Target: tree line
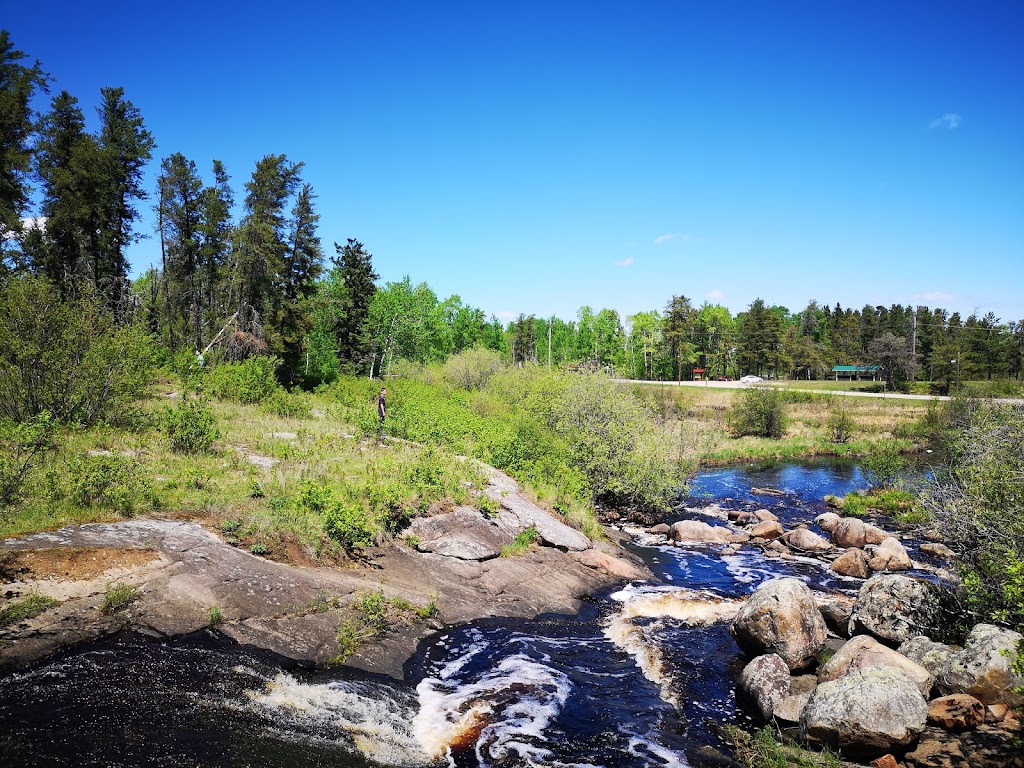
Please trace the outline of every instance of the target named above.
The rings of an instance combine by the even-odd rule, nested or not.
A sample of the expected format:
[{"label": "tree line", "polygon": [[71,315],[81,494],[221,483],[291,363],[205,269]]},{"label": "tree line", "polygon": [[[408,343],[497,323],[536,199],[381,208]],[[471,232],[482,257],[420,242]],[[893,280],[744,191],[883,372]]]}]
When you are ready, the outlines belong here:
[{"label": "tree line", "polygon": [[[68,301],[92,293],[119,324],[141,323],[168,356],[209,352],[232,360],[263,353],[279,357],[279,377],[286,383],[313,385],[345,373],[376,377],[391,374],[397,361],[436,362],[477,345],[497,351],[512,363],[606,369],[629,378],[670,380],[751,375],[812,379],[830,377],[835,365],[875,365],[892,387],[920,378],[952,384],[961,379],[1020,378],[1024,367],[1024,321],[1003,323],[991,313],[964,317],[941,308],[867,305],[860,309],[810,302],[798,312],[757,299],[736,316],[719,304],[696,305],[683,294],[673,295],[663,307],[623,317],[614,309],[581,307],[573,319],[521,315],[505,323],[454,296],[441,300],[426,283],[408,278],[380,285],[369,250],[355,238],[334,244],[334,253],[326,259],[320,235],[315,191],[302,177],[304,164],[273,153],[260,159],[237,194],[225,164],[215,160],[205,179],[194,161],[177,151],[161,159],[155,190],[143,188],[143,171],[157,146],[139,111],[118,87],[101,88],[97,128],[90,132],[76,97],[60,90],[43,114],[33,112],[33,96],[48,92],[53,79],[13,46],[6,31],[0,31],[0,280],[31,274],[48,279]],[[125,248],[148,233],[137,232],[139,205],[149,202],[155,211],[161,262],[131,281]]]}]

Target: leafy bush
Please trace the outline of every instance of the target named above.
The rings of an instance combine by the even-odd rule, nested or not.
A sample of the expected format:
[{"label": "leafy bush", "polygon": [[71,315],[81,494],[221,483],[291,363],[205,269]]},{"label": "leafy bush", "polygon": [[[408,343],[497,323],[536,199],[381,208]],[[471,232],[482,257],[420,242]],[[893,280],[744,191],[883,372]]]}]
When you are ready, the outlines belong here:
[{"label": "leafy bush", "polygon": [[302,395],[288,392],[283,389],[277,389],[268,396],[262,403],[261,407],[268,412],[280,417],[291,418],[308,418],[311,414],[311,407],[309,403]]},{"label": "leafy bush", "polygon": [[882,489],[892,489],[900,485],[907,467],[907,460],[893,445],[887,445],[865,457],[862,463],[863,470],[867,481],[871,488]]},{"label": "leafy bush", "polygon": [[156,496],[138,461],[133,458],[116,454],[72,458],[68,461],[65,496],[81,507],[106,507],[123,514],[130,514],[140,507],[153,505],[156,501]]},{"label": "leafy bush", "polygon": [[1021,457],[1024,453],[1024,407],[976,401],[955,401],[948,408],[949,425],[945,437],[948,461],[922,491],[921,501],[940,523],[945,539],[957,551],[966,595],[966,609],[976,621],[988,621],[1024,631],[1024,473],[1021,468]]},{"label": "leafy bush", "polygon": [[514,539],[510,544],[503,546],[500,552],[500,557],[510,557],[519,556],[526,553],[534,542],[538,540],[538,533],[535,527],[531,525],[527,528],[516,535]]},{"label": "leafy bush", "polygon": [[751,436],[781,439],[785,433],[787,420],[779,392],[775,387],[752,387],[743,391],[738,402],[734,404],[729,413],[729,425],[734,436]]},{"label": "leafy bush", "polygon": [[497,373],[504,367],[500,354],[492,350],[481,347],[475,347],[450,356],[443,366],[443,373],[445,380],[454,386],[467,390],[479,390]]},{"label": "leafy bush", "polygon": [[845,443],[849,441],[853,435],[854,427],[854,421],[850,416],[845,406],[840,403],[834,403],[831,408],[827,423],[827,428],[830,434],[830,440],[835,443]]},{"label": "leafy bush", "polygon": [[187,453],[196,453],[209,450],[216,439],[220,436],[215,424],[216,419],[212,410],[206,402],[185,396],[175,408],[167,409],[164,414],[162,426],[168,437],[171,449],[176,452]]},{"label": "leafy bush", "polygon": [[22,423],[13,423],[0,418],[0,510],[4,509],[16,499],[23,484],[31,471],[38,464],[45,452],[54,447],[55,425],[48,412],[44,412]]},{"label": "leafy bush", "polygon": [[268,356],[256,356],[237,363],[226,363],[213,367],[206,375],[206,388],[214,397],[236,401],[245,404],[254,404],[261,403],[281,388],[274,374],[281,363],[280,358]]},{"label": "leafy bush", "polygon": [[298,503],[301,510],[322,516],[324,530],[333,540],[349,551],[361,549],[373,543],[374,531],[371,521],[364,507],[360,501],[342,497],[336,490],[325,484],[306,482],[303,486]]},{"label": "leafy bush", "polygon": [[141,325],[116,326],[112,315],[104,309],[93,293],[74,301],[63,301],[51,283],[40,277],[9,278],[0,289],[0,416],[22,423],[46,411],[58,422],[90,425],[107,420],[122,419],[132,411],[128,406],[142,395],[151,378],[155,357],[152,340]]}]

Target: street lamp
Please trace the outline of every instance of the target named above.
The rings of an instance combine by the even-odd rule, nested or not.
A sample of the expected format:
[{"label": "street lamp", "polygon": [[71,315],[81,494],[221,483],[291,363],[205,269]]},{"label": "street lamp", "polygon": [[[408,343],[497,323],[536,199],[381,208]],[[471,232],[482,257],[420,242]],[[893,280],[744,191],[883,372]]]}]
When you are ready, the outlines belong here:
[{"label": "street lamp", "polygon": [[960,384],[960,358],[958,357],[955,359],[950,360],[951,365],[953,363],[957,364],[956,387],[956,391],[959,392]]}]

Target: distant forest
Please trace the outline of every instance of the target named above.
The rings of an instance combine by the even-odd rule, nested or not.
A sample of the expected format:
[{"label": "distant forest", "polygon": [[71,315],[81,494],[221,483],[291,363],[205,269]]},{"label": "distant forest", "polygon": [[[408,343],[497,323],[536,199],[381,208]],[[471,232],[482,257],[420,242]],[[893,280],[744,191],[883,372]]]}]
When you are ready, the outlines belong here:
[{"label": "distant forest", "polygon": [[[918,379],[942,383],[948,390],[954,381],[1021,377],[1024,366],[1024,321],[1003,322],[992,313],[964,318],[943,308],[866,305],[858,310],[812,301],[796,312],[758,299],[735,316],[719,304],[696,306],[681,292],[668,298],[664,307],[622,318],[615,310],[581,307],[574,318],[521,316],[507,324],[454,296],[440,300],[427,284],[405,280],[380,285],[369,250],[356,239],[348,239],[326,257],[320,235],[315,190],[302,179],[303,164],[273,153],[257,161],[249,179],[237,190],[219,160],[205,173],[178,151],[162,158],[155,190],[143,188],[143,171],[157,146],[141,115],[120,87],[102,88],[97,129],[90,131],[76,97],[60,90],[42,115],[32,109],[33,96],[50,90],[51,77],[14,47],[6,31],[0,31],[0,283],[44,279],[66,303],[89,298],[118,324],[145,328],[168,360],[183,352],[233,360],[259,354],[277,356],[281,381],[310,387],[342,374],[388,376],[397,361],[436,362],[478,345],[500,352],[509,362],[608,369],[623,377],[667,380],[728,376],[754,375],[804,379],[829,378],[834,365],[876,365],[890,385],[903,388]],[[130,281],[125,249],[143,236],[158,237],[162,263]],[[139,207],[153,205],[157,221],[155,233],[138,232]]]}]

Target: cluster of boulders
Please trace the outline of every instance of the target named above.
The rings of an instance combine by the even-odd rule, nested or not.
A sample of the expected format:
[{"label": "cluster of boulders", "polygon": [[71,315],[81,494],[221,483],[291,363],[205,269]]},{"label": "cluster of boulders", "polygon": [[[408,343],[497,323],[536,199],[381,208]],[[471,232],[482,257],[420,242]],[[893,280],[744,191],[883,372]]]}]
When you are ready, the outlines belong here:
[{"label": "cluster of boulders", "polygon": [[[865,579],[878,572],[898,572],[927,567],[912,560],[906,548],[896,536],[868,522],[827,512],[817,516],[813,522],[830,537],[819,535],[806,524],[800,524],[787,531],[777,515],[765,508],[754,511],[727,509],[713,506],[698,511],[706,517],[720,520],[723,524],[713,524],[697,519],[682,520],[672,524],[662,523],[647,529],[646,535],[669,543],[721,545],[719,553],[724,556],[736,554],[745,546],[760,548],[767,557],[790,559],[797,557],[812,557],[828,563],[832,571],[841,576]],[[943,557],[952,556],[952,551],[940,544],[922,544],[922,550]]]},{"label": "cluster of boulders", "polygon": [[1023,677],[1011,666],[1022,634],[983,623],[973,627],[962,647],[935,642],[941,617],[937,588],[928,581],[890,573],[866,580],[852,605],[819,598],[799,579],[783,578],[766,582],[745,602],[730,627],[738,646],[753,659],[745,666],[739,681],[740,695],[767,720],[797,729],[807,744],[837,748],[850,757],[872,759],[875,766],[918,768],[965,765],[1024,766],[1024,755],[1019,746]]}]

